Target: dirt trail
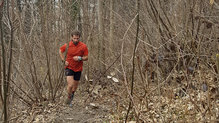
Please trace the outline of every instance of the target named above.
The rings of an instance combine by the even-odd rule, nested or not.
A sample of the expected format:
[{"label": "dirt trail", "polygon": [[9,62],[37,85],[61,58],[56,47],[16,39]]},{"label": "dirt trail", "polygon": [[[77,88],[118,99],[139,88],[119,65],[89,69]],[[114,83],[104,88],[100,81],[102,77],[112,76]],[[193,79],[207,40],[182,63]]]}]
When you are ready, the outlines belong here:
[{"label": "dirt trail", "polygon": [[82,123],[103,122],[107,120],[108,110],[103,108],[102,106],[96,106],[96,105],[92,103],[87,105],[83,105],[80,101],[82,100],[76,99],[75,99],[73,103],[72,107],[64,105],[60,107],[56,113],[54,113],[52,117],[55,117],[49,122],[59,123],[63,122],[64,123]]},{"label": "dirt trail", "polygon": [[16,115],[20,117],[17,119],[10,122],[23,123],[100,123],[108,121],[109,121],[109,112],[110,108],[108,108],[104,105],[98,104],[99,103],[90,102],[85,104],[84,101],[86,97],[81,94],[77,94],[79,95],[76,95],[72,103],[72,107],[69,106],[63,103],[66,97],[67,96],[62,96],[60,99],[53,103],[48,102],[44,102],[46,103],[35,106],[33,106],[32,109],[28,109],[24,110]]}]

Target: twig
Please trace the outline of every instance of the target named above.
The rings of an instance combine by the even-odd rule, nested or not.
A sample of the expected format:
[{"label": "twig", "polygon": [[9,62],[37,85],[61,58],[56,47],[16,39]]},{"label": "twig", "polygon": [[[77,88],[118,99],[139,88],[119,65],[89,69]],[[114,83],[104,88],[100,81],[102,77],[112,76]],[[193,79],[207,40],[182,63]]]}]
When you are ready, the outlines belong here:
[{"label": "twig", "polygon": [[[90,94],[89,95],[85,100],[84,102],[86,102],[89,97],[91,96],[92,92],[94,89],[94,88],[99,81],[102,76],[105,75],[105,74],[115,63],[119,58],[121,55],[121,53],[112,64],[102,73],[100,73],[100,75],[97,79],[95,84],[94,84]],[[93,81],[95,81],[94,79]],[[94,76],[94,78],[95,78],[95,77]]]},{"label": "twig", "polygon": [[16,93],[18,92],[14,91],[10,86],[10,88],[18,97],[19,98],[24,102],[30,107],[31,105],[31,103],[26,100],[21,96],[18,94]]},{"label": "twig", "polygon": [[18,84],[17,86],[13,80],[10,81],[21,91],[30,99],[32,100],[30,101],[34,101],[24,90],[18,87]]},{"label": "twig", "polygon": [[24,114],[21,113],[20,115],[13,117],[12,118],[8,120],[8,122],[12,121],[22,116]]},{"label": "twig", "polygon": [[[132,74],[131,89],[131,98],[133,95],[134,81],[135,66],[135,57],[137,45],[139,41],[138,39],[139,33],[139,20],[140,22],[139,15],[139,10],[140,2],[141,1],[137,0],[136,1],[137,14],[135,15],[137,15],[136,20],[137,25],[136,32],[136,38],[135,45],[133,53],[132,67],[133,65]],[[125,123],[127,122],[129,113],[132,107],[131,105],[132,103],[131,104],[132,101],[130,97],[130,99],[129,106],[127,111],[126,120],[125,118]],[[139,120],[138,118],[137,121]]]}]

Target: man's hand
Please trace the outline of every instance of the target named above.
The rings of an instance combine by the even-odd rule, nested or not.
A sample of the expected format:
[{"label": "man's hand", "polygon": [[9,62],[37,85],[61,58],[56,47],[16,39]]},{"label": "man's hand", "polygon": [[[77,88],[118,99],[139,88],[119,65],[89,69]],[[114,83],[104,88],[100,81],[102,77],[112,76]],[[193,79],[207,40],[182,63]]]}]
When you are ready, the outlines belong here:
[{"label": "man's hand", "polygon": [[72,58],[76,61],[80,61],[82,60],[82,57],[81,60],[80,59],[79,57],[81,56],[75,56]]},{"label": "man's hand", "polygon": [[67,61],[65,61],[65,66],[68,66],[69,64],[69,62]]}]

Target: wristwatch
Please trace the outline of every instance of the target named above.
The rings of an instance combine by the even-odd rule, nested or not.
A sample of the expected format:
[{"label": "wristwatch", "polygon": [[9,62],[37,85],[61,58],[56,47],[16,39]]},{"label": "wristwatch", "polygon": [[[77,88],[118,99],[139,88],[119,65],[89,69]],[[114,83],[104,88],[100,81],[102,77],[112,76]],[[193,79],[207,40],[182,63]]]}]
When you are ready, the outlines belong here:
[{"label": "wristwatch", "polygon": [[82,57],[80,56],[78,56],[78,61],[82,61]]}]

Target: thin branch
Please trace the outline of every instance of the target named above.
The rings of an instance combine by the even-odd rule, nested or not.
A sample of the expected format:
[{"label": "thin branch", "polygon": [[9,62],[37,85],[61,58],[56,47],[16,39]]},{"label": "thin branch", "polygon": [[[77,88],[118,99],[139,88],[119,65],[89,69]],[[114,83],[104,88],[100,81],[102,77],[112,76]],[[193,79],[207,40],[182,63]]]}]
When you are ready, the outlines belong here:
[{"label": "thin branch", "polygon": [[[139,20],[140,22],[139,16],[140,2],[141,1],[137,0],[136,1],[137,6],[136,4],[137,12],[136,16],[137,15],[136,21],[137,25],[136,34],[136,39],[134,48],[133,53],[132,68],[133,66],[132,70],[132,74],[131,89],[131,97],[133,96],[134,81],[135,66],[135,57],[137,45],[139,41],[138,39],[139,35]],[[132,107],[131,105],[132,103],[131,98],[130,98],[129,106],[127,111],[126,120],[125,118],[125,123],[127,122],[129,113]]]},{"label": "thin branch", "polygon": [[18,87],[18,85],[12,80],[10,81],[22,92],[30,99],[32,99],[30,100],[34,102],[33,98],[29,96],[27,92],[25,92],[22,88]]}]

